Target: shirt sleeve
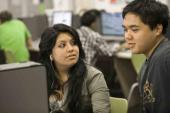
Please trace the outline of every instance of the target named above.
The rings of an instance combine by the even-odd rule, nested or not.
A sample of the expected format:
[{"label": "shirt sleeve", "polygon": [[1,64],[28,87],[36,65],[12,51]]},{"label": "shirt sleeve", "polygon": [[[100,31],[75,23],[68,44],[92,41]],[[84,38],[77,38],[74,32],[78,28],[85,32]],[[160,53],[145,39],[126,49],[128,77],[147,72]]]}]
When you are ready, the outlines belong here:
[{"label": "shirt sleeve", "polygon": [[90,79],[88,87],[90,95],[91,95],[92,109],[93,107],[93,113],[110,113],[110,104],[109,95],[109,91],[106,84],[104,77],[102,73],[98,71],[97,73],[94,71],[91,73],[92,75]]},{"label": "shirt sleeve", "polygon": [[116,51],[116,49],[111,47],[103,38],[102,40],[102,36],[99,34],[94,34],[97,36],[92,36],[96,38],[96,39],[97,40],[93,41],[95,48],[99,53],[99,54],[103,55],[107,55],[112,56]]}]

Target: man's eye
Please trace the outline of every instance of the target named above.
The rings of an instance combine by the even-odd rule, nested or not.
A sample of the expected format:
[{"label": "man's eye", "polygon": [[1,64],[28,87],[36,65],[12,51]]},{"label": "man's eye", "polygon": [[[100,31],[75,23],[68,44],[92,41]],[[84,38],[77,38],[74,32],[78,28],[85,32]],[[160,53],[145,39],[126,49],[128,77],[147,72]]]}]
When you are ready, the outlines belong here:
[{"label": "man's eye", "polygon": [[127,30],[128,29],[124,28],[124,32],[127,32]]},{"label": "man's eye", "polygon": [[133,32],[136,32],[140,29],[132,29]]}]

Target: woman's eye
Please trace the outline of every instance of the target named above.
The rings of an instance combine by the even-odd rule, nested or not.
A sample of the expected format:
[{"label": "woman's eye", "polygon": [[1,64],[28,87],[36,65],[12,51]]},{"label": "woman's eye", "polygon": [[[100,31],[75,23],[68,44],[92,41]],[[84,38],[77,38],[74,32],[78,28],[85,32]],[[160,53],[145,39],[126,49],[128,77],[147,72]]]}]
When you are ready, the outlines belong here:
[{"label": "woman's eye", "polygon": [[63,48],[65,47],[65,44],[63,43],[61,44],[59,44],[58,47]]},{"label": "woman's eye", "polygon": [[72,45],[76,45],[76,42],[74,40],[69,43]]}]

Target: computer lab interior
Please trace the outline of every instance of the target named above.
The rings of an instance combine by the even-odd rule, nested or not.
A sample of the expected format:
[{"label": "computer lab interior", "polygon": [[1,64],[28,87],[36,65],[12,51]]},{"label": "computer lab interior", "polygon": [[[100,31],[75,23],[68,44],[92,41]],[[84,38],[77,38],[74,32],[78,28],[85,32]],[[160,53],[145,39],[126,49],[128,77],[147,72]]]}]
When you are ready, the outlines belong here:
[{"label": "computer lab interior", "polygon": [[[41,64],[39,62],[39,43],[42,32],[48,27],[58,23],[63,23],[71,26],[76,29],[80,27],[80,17],[86,10],[91,9],[95,9],[104,10],[98,22],[98,27],[97,31],[101,34],[103,39],[104,39],[111,45],[116,43],[120,44],[124,44],[124,30],[122,26],[123,19],[122,18],[122,11],[123,7],[133,0],[4,0],[0,0],[0,11],[7,10],[11,12],[14,17],[24,22],[30,31],[32,36],[34,50],[30,50],[30,62],[22,63],[11,62],[7,62],[7,56],[2,52],[4,51],[0,52],[0,89],[2,92],[11,93],[18,95],[20,95],[20,90],[17,94],[12,92],[17,92],[17,87],[19,87],[19,90],[24,89],[17,84],[17,83],[12,81],[16,75],[17,80],[21,78],[23,81],[27,79],[33,80],[28,77],[22,77],[21,74],[29,76],[30,75],[35,76],[45,73],[44,67],[41,67]],[[139,99],[138,84],[137,82],[140,69],[145,60],[145,55],[140,55],[132,54],[130,50],[123,48],[113,56],[99,56],[95,66],[102,71],[104,75],[108,85],[110,92],[110,96],[117,98],[125,99],[128,105],[126,111],[121,113],[138,113],[136,112],[139,108]],[[0,105],[0,110],[8,105],[4,102],[10,102],[10,100],[6,98]],[[159,0],[164,3],[165,3],[170,7],[170,0]],[[45,88],[41,88],[40,86],[35,86],[38,88],[44,93]],[[36,96],[40,101],[43,97],[48,95],[45,93],[42,97]],[[9,104],[8,109],[10,109],[10,106],[14,106],[15,102],[11,102],[11,104]],[[31,113],[25,106],[21,105],[23,109],[27,109],[27,113]],[[0,99],[6,95],[5,93],[0,94]],[[36,87],[32,85],[27,87],[29,89]],[[4,87],[5,88],[8,88],[12,91],[5,91]],[[41,113],[46,113],[47,109],[44,109]],[[15,86],[16,83],[16,89],[12,89],[13,85]],[[6,82],[1,82],[7,79],[10,80]],[[42,78],[41,81],[45,81],[46,78]],[[46,87],[43,83],[39,83],[44,87]],[[170,37],[169,32],[165,35]],[[16,98],[11,100],[16,101],[17,96],[14,97]],[[170,31],[170,26],[168,26],[168,31]],[[2,77],[4,76],[8,76],[6,79]],[[9,76],[14,76],[11,80]],[[33,107],[29,107],[29,109],[33,109]],[[19,85],[24,85],[24,82]],[[31,96],[35,94],[30,93]],[[30,84],[26,82],[25,84]],[[33,90],[37,93],[35,89]],[[17,78],[17,74],[19,78]],[[20,98],[23,99],[24,97]],[[37,113],[41,112],[39,111]]]}]

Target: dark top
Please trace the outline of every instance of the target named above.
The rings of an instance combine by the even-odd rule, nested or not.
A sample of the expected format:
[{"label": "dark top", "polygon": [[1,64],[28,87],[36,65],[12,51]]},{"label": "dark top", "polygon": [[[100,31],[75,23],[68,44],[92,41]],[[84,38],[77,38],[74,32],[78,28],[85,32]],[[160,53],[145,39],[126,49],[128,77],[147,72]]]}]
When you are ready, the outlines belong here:
[{"label": "dark top", "polygon": [[166,39],[160,43],[148,60],[147,59],[141,70],[140,75],[140,92],[142,100],[142,112],[145,113],[170,113],[170,41],[169,41]]}]

